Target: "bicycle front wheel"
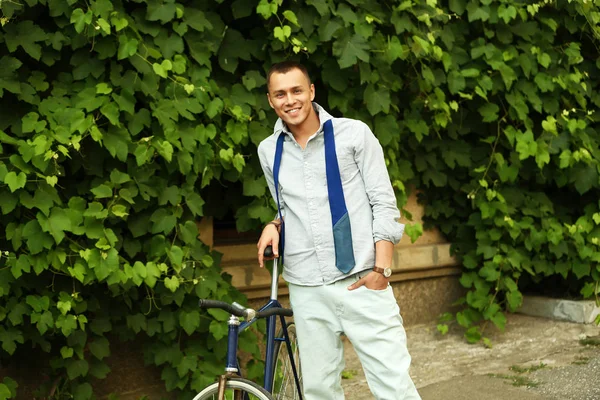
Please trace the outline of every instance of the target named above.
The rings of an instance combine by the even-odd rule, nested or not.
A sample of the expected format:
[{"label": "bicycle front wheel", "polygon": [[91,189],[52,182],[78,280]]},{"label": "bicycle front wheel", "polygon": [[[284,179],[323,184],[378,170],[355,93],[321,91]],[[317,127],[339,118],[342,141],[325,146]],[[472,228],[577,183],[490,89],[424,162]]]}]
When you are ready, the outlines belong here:
[{"label": "bicycle front wheel", "polygon": [[[273,400],[272,396],[263,388],[251,381],[242,378],[232,377],[226,381],[224,400]],[[195,396],[193,400],[217,400],[218,394],[218,383],[215,383],[202,390],[199,394]]]},{"label": "bicycle front wheel", "polygon": [[[301,399],[299,394],[302,390],[302,377],[300,367],[300,362],[298,342],[295,325],[293,322],[287,325],[288,336],[290,341],[293,357],[293,363],[297,372],[301,388],[297,388],[292,367],[292,360],[290,359],[288,350],[285,341],[277,341],[275,348],[275,356],[273,372],[273,389],[272,393],[273,399],[280,400],[292,400]],[[278,337],[283,337],[283,327],[278,335]]]}]

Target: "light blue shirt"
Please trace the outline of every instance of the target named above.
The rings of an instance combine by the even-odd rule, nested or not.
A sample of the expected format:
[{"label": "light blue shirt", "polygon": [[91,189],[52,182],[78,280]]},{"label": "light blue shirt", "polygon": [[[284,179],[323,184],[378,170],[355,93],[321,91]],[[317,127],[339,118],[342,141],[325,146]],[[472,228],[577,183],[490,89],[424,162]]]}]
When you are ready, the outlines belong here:
[{"label": "light blue shirt", "polygon": [[[286,133],[279,176],[280,190],[280,201],[285,222],[285,247],[283,276],[286,281],[297,285],[314,286],[330,283],[373,267],[375,262],[375,242],[383,240],[398,244],[404,231],[404,225],[398,222],[400,215],[387,170],[381,145],[366,124],[360,121],[346,118],[334,118],[317,104],[313,103],[321,124],[319,130],[309,138],[305,150],[298,144],[281,119],[276,122],[273,134],[261,142],[258,148],[259,159],[272,195],[276,199],[273,174],[273,165],[277,138],[282,131]],[[336,149],[344,194],[350,220],[356,266],[347,275],[336,269],[331,212],[329,207],[325,163],[323,123],[333,118]]]}]

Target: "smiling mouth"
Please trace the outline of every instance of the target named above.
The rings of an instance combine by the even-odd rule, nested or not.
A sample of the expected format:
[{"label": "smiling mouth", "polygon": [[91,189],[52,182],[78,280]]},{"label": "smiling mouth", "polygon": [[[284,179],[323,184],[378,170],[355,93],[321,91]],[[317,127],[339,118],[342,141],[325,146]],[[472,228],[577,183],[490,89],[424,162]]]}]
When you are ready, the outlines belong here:
[{"label": "smiling mouth", "polygon": [[299,113],[300,107],[296,108],[295,108],[285,111],[285,112],[289,114],[296,114],[298,111]]}]

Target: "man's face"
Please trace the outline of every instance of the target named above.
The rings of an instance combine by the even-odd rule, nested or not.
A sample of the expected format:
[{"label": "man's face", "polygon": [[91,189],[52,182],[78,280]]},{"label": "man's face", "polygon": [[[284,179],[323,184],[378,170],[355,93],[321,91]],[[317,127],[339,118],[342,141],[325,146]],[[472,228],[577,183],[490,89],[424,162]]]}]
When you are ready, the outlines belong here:
[{"label": "man's face", "polygon": [[284,74],[280,73],[274,73],[270,76],[268,99],[271,106],[279,117],[285,122],[288,127],[301,125],[309,116],[313,109],[311,103],[315,96],[314,85],[309,83],[308,78],[298,69],[293,69]]}]

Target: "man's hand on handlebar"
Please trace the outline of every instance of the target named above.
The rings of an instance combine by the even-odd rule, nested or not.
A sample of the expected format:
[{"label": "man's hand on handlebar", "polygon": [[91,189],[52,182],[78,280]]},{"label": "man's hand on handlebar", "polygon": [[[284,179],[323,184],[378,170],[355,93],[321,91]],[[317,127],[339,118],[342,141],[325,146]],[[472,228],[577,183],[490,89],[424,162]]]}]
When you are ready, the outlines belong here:
[{"label": "man's hand on handlebar", "polygon": [[[273,259],[279,256],[278,252],[279,246],[279,230],[276,224],[271,223],[266,225],[262,232],[261,236],[257,244],[258,254],[258,260],[260,268],[264,267],[264,261]],[[273,256],[269,257],[265,256],[265,250],[268,246],[272,246],[273,252]]]}]

